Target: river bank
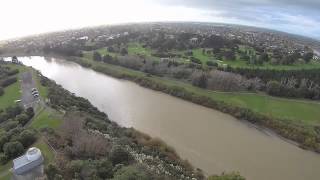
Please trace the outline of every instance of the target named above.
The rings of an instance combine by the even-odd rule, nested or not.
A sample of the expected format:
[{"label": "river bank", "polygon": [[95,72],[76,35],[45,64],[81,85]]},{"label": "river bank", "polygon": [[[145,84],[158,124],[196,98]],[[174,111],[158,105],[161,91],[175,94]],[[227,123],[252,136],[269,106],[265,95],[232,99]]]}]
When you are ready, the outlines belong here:
[{"label": "river bank", "polygon": [[[249,123],[244,123],[227,114],[186,101],[166,94],[141,87],[136,83],[111,77],[87,68],[82,67],[75,63],[63,59],[36,57],[21,57],[20,60],[25,64],[39,70],[42,74],[76,95],[87,99],[101,111],[107,113],[111,120],[125,127],[132,127],[153,137],[158,137],[174,148],[183,159],[188,159],[191,164],[202,169],[209,174],[219,174],[225,171],[238,171],[248,179],[258,179],[262,180],[275,179],[288,179],[295,180],[306,179],[315,180],[320,176],[314,169],[319,166],[320,160],[318,155],[309,151],[306,151],[286,142],[270,133],[258,130]],[[123,68],[114,66],[109,66],[115,71]]]},{"label": "river bank", "polygon": [[72,57],[64,57],[67,59],[77,63],[85,67],[89,67],[97,71],[114,77],[133,81],[144,87],[163,92],[192,102],[198,104],[211,108],[216,109],[222,112],[227,113],[239,119],[243,119],[255,124],[271,129],[278,134],[284,137],[299,143],[300,147],[318,152],[320,151],[320,146],[317,133],[312,129],[303,126],[303,124],[287,123],[291,122],[285,119],[277,118],[256,112],[251,109],[236,106],[214,99],[207,94],[199,93],[179,83],[173,82],[169,80],[165,80],[153,76],[149,76],[143,72],[133,71],[123,67],[115,69],[115,66],[96,64],[82,58]]}]

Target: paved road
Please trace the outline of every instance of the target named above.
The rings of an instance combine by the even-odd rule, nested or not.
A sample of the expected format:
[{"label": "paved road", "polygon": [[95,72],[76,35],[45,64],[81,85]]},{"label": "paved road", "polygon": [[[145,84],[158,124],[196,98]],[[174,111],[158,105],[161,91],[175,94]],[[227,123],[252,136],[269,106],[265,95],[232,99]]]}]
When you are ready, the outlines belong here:
[{"label": "paved road", "polygon": [[22,82],[21,83],[22,96],[21,97],[22,104],[25,108],[32,107],[34,106],[35,102],[39,101],[37,100],[39,99],[35,99],[31,93],[32,88],[36,88],[36,85],[32,77],[32,73],[30,71],[28,72],[22,73],[21,78]]}]

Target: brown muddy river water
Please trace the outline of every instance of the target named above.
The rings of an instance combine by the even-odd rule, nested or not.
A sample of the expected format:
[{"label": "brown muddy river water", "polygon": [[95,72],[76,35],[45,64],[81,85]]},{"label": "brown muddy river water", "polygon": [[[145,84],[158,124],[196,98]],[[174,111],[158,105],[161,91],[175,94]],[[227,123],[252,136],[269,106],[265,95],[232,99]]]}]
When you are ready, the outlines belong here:
[{"label": "brown muddy river water", "polygon": [[133,127],[154,137],[158,137],[162,139],[171,146],[174,147],[182,158],[187,159],[196,167],[203,169],[207,174],[220,173],[224,171],[238,171],[249,180],[320,180],[320,155],[315,153],[303,150],[289,143],[274,135],[259,130],[226,114],[191,103],[168,95],[144,88],[131,82],[117,79],[101,74],[67,61],[52,58],[34,57],[21,57],[20,60],[25,64],[33,67],[49,78],[55,81],[66,89],[89,100],[95,106],[109,115],[110,119],[125,127]]}]

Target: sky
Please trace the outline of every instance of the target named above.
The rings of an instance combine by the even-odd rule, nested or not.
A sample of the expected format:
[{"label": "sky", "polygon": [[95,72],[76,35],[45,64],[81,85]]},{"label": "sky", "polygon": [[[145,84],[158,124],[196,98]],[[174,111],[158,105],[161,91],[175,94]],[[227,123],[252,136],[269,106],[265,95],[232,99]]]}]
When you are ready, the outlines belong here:
[{"label": "sky", "polygon": [[85,27],[90,26],[115,24],[131,22],[177,21],[189,21],[212,22],[238,24],[263,27],[311,37],[315,38],[320,40],[320,0],[1,0],[0,5],[0,40],[9,39],[29,35],[47,32]]}]

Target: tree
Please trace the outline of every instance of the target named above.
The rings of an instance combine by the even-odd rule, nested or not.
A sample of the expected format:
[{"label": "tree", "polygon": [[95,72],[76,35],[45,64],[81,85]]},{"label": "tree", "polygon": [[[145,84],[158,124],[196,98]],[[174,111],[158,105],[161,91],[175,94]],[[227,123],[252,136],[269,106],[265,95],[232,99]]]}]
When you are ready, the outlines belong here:
[{"label": "tree", "polygon": [[112,56],[109,55],[109,54],[105,54],[107,55],[103,56],[103,61],[107,63],[113,60]]},{"label": "tree", "polygon": [[3,127],[6,131],[8,131],[18,126],[19,122],[20,121],[13,121],[11,118],[8,123],[7,121],[6,125],[5,123]]},{"label": "tree", "polygon": [[98,176],[104,179],[112,178],[113,176],[113,169],[112,162],[111,162],[107,159],[102,159],[104,160],[100,160],[97,165],[97,170]]},{"label": "tree", "polygon": [[303,57],[304,61],[307,63],[309,63],[313,57],[314,56],[313,52],[308,52],[304,54]]},{"label": "tree", "polygon": [[37,138],[36,136],[36,132],[35,130],[31,130],[27,129],[25,130],[20,133],[19,142],[21,142],[22,143],[24,147],[28,147],[29,146],[35,142]]},{"label": "tree", "polygon": [[94,51],[93,56],[93,60],[97,61],[101,61],[102,59],[102,58],[100,53],[96,51]]},{"label": "tree", "polygon": [[7,164],[8,158],[4,153],[0,153],[0,164],[5,164],[6,162]]},{"label": "tree", "polygon": [[266,88],[268,94],[275,95],[279,95],[280,91],[280,83],[277,81],[269,81],[266,86],[267,90]]},{"label": "tree", "polygon": [[24,113],[17,115],[15,119],[16,120],[21,124],[24,125],[30,120],[29,116]]},{"label": "tree", "polygon": [[2,87],[0,87],[0,95],[1,97],[4,93],[4,91]]},{"label": "tree", "polygon": [[116,172],[114,177],[113,180],[145,180],[149,179],[147,175],[141,170],[133,166],[128,166],[120,169]]},{"label": "tree", "polygon": [[269,60],[269,55],[266,53],[262,53],[259,57],[259,58],[262,63],[264,62],[268,62]]},{"label": "tree", "polygon": [[110,160],[111,160],[113,165],[120,164],[128,164],[129,162],[132,158],[130,154],[125,150],[121,147],[120,146],[117,146],[113,147],[110,153]]},{"label": "tree", "polygon": [[56,175],[60,174],[59,173],[59,169],[53,164],[49,164],[45,169],[45,173],[47,176],[48,180],[55,180]]},{"label": "tree", "polygon": [[34,111],[32,107],[30,107],[26,109],[26,113],[29,117],[31,119],[34,115]]},{"label": "tree", "polygon": [[244,176],[243,178],[239,173],[231,172],[233,173],[226,173],[228,174],[223,173],[220,175],[216,175],[210,176],[209,175],[208,180],[245,180]]},{"label": "tree", "polygon": [[191,79],[192,79],[192,83],[195,87],[196,86],[203,88],[206,88],[207,86],[207,75],[205,73],[201,72],[196,72],[194,74],[193,72]]},{"label": "tree", "polygon": [[124,56],[128,54],[128,52],[126,48],[122,48],[120,52],[121,55]]},{"label": "tree", "polygon": [[10,158],[14,158],[20,155],[24,152],[24,148],[22,144],[21,143],[17,141],[12,141],[14,142],[9,142],[4,144],[3,150],[6,156]]}]

